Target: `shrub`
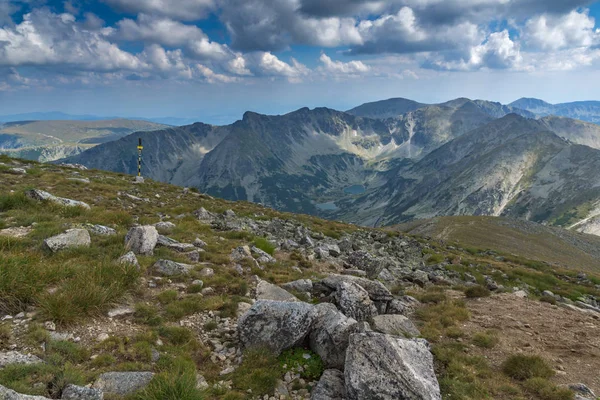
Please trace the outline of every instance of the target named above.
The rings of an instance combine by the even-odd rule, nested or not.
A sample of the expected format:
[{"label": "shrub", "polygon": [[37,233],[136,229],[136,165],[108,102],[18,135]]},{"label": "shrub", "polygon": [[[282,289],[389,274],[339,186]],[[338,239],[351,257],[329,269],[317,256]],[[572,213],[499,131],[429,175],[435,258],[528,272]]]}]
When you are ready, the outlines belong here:
[{"label": "shrub", "polygon": [[487,288],[480,285],[474,285],[476,286],[471,286],[467,288],[464,292],[466,297],[469,298],[474,298],[489,297],[491,293],[490,292]]},{"label": "shrub", "polygon": [[177,300],[179,293],[175,290],[167,290],[158,294],[157,297],[158,301],[162,304],[169,304]]},{"label": "shrub", "polygon": [[253,244],[258,248],[264,251],[270,255],[272,256],[274,254],[275,250],[275,246],[270,242],[266,239],[261,237],[259,237],[254,240]]},{"label": "shrub", "polygon": [[493,348],[498,344],[499,340],[497,336],[494,332],[479,332],[474,335],[472,340],[475,345],[482,348]]},{"label": "shrub", "polygon": [[574,393],[570,389],[558,387],[544,378],[531,378],[524,382],[524,386],[527,391],[541,400],[574,400]]},{"label": "shrub", "polygon": [[502,365],[502,369],[505,374],[514,379],[524,381],[533,378],[548,378],[554,375],[553,369],[549,366],[545,360],[538,356],[516,355],[511,355]]},{"label": "shrub", "polygon": [[253,396],[262,396],[266,394],[272,394],[282,374],[282,370],[277,358],[269,349],[263,348],[255,348],[245,351],[242,363],[232,375],[232,380],[234,385],[237,389],[244,390],[251,389]]},{"label": "shrub", "polygon": [[159,335],[165,339],[171,344],[176,345],[184,345],[189,343],[194,340],[193,333],[188,329],[183,327],[173,326],[168,326],[159,328]]},{"label": "shrub", "polygon": [[195,366],[191,361],[182,359],[176,359],[171,362],[169,366],[155,376],[147,387],[132,398],[138,400],[205,400],[204,395],[196,387],[196,370]]},{"label": "shrub", "polygon": [[36,205],[34,201],[26,196],[22,193],[15,193],[13,194],[6,194],[0,195],[0,212],[3,212],[16,209],[25,209]]},{"label": "shrub", "polygon": [[447,300],[447,297],[445,293],[441,292],[428,292],[417,296],[418,299],[423,303],[433,303],[438,304],[443,302]]}]

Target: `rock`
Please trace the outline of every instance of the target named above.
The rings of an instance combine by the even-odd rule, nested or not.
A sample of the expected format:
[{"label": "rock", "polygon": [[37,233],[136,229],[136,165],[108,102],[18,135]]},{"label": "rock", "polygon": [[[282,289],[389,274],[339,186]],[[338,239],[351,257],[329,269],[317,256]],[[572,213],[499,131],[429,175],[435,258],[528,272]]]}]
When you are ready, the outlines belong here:
[{"label": "rock", "polygon": [[67,178],[67,180],[74,181],[74,182],[78,182],[86,184],[88,184],[92,182],[87,178]]},{"label": "rock", "polygon": [[406,315],[413,311],[412,307],[409,305],[397,299],[395,299],[390,301],[387,305],[386,309],[385,314],[400,315]]},{"label": "rock", "polygon": [[569,389],[575,393],[575,400],[595,400],[598,398],[597,397],[591,389],[584,384],[582,383],[576,383],[578,384],[574,384],[568,385]]},{"label": "rock", "polygon": [[407,336],[416,337],[420,335],[420,332],[413,322],[403,315],[379,315],[372,318],[372,326],[373,330],[383,333],[399,336]]},{"label": "rock", "polygon": [[366,277],[367,275],[368,274],[364,271],[356,269],[349,269],[342,271],[343,276],[344,275],[350,275],[358,277]]},{"label": "rock", "polygon": [[48,398],[40,396],[27,395],[18,393],[1,385],[0,386],[0,400],[49,400]]},{"label": "rock", "polygon": [[261,263],[275,263],[277,260],[273,257],[264,251],[260,249],[255,246],[254,245],[251,249],[251,253],[255,254],[256,256],[257,261]]},{"label": "rock", "polygon": [[348,263],[357,269],[365,271],[366,275],[372,278],[376,277],[380,273],[383,268],[382,262],[375,257],[369,253],[363,250],[352,252],[348,257]]},{"label": "rock", "polygon": [[491,291],[495,291],[499,289],[499,287],[497,283],[496,283],[494,279],[488,276],[485,276],[485,280],[487,288]]},{"label": "rock", "polygon": [[214,288],[210,287],[208,287],[201,290],[201,294],[204,296],[210,296],[215,294],[216,293]]},{"label": "rock", "polygon": [[283,288],[287,290],[292,290],[300,292],[311,292],[313,288],[313,284],[311,280],[309,279],[302,279],[290,282],[289,282],[282,285]]},{"label": "rock", "polygon": [[200,252],[196,250],[186,253],[185,254],[189,261],[192,262],[196,263],[200,261]]},{"label": "rock", "polygon": [[196,238],[193,243],[195,247],[202,248],[206,247],[207,245],[207,243],[202,240],[198,238]]},{"label": "rock", "polygon": [[385,400],[409,399],[420,400],[442,400],[440,389],[434,372],[433,359],[426,341],[419,339],[405,339],[378,333],[369,332],[365,333],[355,333],[350,336],[345,363],[345,382],[348,400],[378,399]]},{"label": "rock", "polygon": [[137,267],[139,270],[140,266],[136,256],[134,252],[130,251],[129,252],[122,256],[117,260],[118,263],[122,265],[131,265]]},{"label": "rock", "polygon": [[110,236],[118,234],[116,233],[118,232],[114,229],[106,226],[95,224],[97,225],[91,224],[86,224],[85,226],[88,231],[94,234],[102,236]]},{"label": "rock", "polygon": [[263,280],[260,280],[257,285],[256,292],[256,296],[257,300],[270,300],[292,302],[296,302],[301,301],[285,290],[277,286]]},{"label": "rock", "polygon": [[158,230],[165,231],[169,232],[173,230],[176,226],[174,223],[167,221],[162,221],[155,224],[154,223],[154,227]]},{"label": "rock", "polygon": [[110,336],[106,333],[102,333],[98,335],[97,340],[98,342],[102,342],[108,339],[109,339]]},{"label": "rock", "polygon": [[62,393],[61,399],[66,400],[103,400],[104,398],[102,390],[97,389],[78,386],[72,384],[68,384],[64,389]]},{"label": "rock", "polygon": [[196,389],[198,389],[202,390],[208,388],[209,385],[204,376],[200,374],[197,374],[196,377]]},{"label": "rock", "polygon": [[42,201],[48,201],[62,206],[69,207],[81,207],[85,209],[92,209],[87,203],[70,199],[57,197],[49,193],[41,190],[33,189],[26,192],[26,196],[35,200]]},{"label": "rock", "polygon": [[133,183],[138,184],[143,184],[144,182],[144,177],[140,176],[135,176]]},{"label": "rock", "polygon": [[393,295],[389,291],[381,282],[371,280],[364,278],[346,275],[338,275],[332,274],[320,282],[334,291],[341,282],[356,283],[368,292],[372,301],[389,301],[393,299]]},{"label": "rock", "polygon": [[513,295],[519,298],[527,298],[528,296],[527,292],[526,292],[522,290],[518,290],[513,293]]},{"label": "rock", "polygon": [[324,246],[328,251],[330,256],[334,257],[338,257],[341,255],[341,251],[339,246],[335,244],[328,244]]},{"label": "rock", "polygon": [[54,331],[56,330],[56,326],[54,322],[50,321],[46,321],[44,324],[44,328],[49,331]]},{"label": "rock", "polygon": [[408,278],[414,283],[422,287],[424,287],[429,281],[429,276],[425,271],[419,270],[415,270],[410,273],[410,274]]},{"label": "rock", "polygon": [[326,369],[323,373],[319,381],[312,391],[311,396],[311,400],[346,400],[346,392],[343,372],[335,369]]},{"label": "rock", "polygon": [[84,229],[68,229],[65,233],[58,235],[54,236],[44,240],[44,246],[53,252],[61,251],[60,250],[78,247],[89,247],[91,243],[91,239],[88,231]]},{"label": "rock", "polygon": [[196,249],[196,247],[192,244],[186,243],[182,243],[176,242],[178,243],[172,243],[167,246],[169,249],[182,253],[191,251]]},{"label": "rock", "polygon": [[237,313],[238,317],[244,314],[250,309],[252,305],[248,303],[244,302],[239,302],[237,308]]},{"label": "rock", "polygon": [[158,273],[165,276],[184,275],[188,274],[194,269],[193,265],[186,264],[175,262],[174,261],[161,259],[156,262],[153,266],[153,269]]},{"label": "rock", "polygon": [[24,354],[14,351],[10,351],[6,352],[0,352],[0,368],[4,368],[8,365],[18,364],[23,365],[35,364],[44,362],[40,358],[34,355],[28,354]]},{"label": "rock", "polygon": [[335,300],[338,307],[346,316],[353,318],[358,321],[363,321],[368,320],[377,314],[377,308],[369,296],[368,292],[356,283],[341,282],[338,286],[338,288],[334,295]]},{"label": "rock", "polygon": [[26,236],[32,232],[33,231],[33,227],[29,226],[30,227],[16,227],[8,228],[0,230],[0,236],[3,236],[17,238],[22,238]]},{"label": "rock", "polygon": [[238,262],[243,260],[247,258],[252,258],[252,254],[249,247],[247,246],[240,246],[234,249],[233,249],[230,255],[230,259],[234,262]]},{"label": "rock", "polygon": [[9,169],[9,172],[16,175],[23,175],[27,174],[27,170],[26,170],[22,168],[18,168],[14,167]]},{"label": "rock", "polygon": [[302,343],[309,333],[316,315],[315,307],[307,303],[258,300],[238,321],[238,330],[240,342],[244,348],[259,347],[267,347],[278,355],[282,351],[296,346]]},{"label": "rock", "polygon": [[328,303],[322,303],[315,306],[317,313],[309,338],[311,350],[318,354],[322,359],[326,367],[343,370],[344,366],[346,350],[350,334],[358,332],[358,324],[355,319],[349,318],[336,309],[335,305]]},{"label": "rock", "polygon": [[204,208],[201,208],[193,213],[197,218],[200,222],[206,223],[209,224],[215,221],[216,217],[214,214],[208,211]]},{"label": "rock", "polygon": [[125,247],[138,255],[153,255],[153,251],[157,244],[158,240],[158,232],[154,226],[139,226],[130,229],[125,238]]},{"label": "rock", "polygon": [[155,374],[151,372],[108,372],[100,375],[92,387],[101,390],[106,394],[124,396],[131,394],[143,388],[149,384]]},{"label": "rock", "polygon": [[113,318],[124,316],[131,315],[135,313],[135,309],[131,307],[120,307],[111,310],[107,312],[108,317]]},{"label": "rock", "polygon": [[210,277],[214,275],[214,271],[212,268],[204,267],[200,272],[200,276],[206,277]]}]

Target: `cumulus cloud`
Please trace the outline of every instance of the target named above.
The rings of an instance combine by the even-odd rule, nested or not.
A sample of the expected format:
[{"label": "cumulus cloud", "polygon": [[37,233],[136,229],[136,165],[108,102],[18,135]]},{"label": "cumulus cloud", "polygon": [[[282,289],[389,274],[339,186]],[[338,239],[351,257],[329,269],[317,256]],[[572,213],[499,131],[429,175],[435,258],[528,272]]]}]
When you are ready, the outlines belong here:
[{"label": "cumulus cloud", "polygon": [[353,60],[348,62],[334,61],[328,56],[324,53],[322,53],[319,59],[323,65],[322,67],[322,71],[330,73],[337,75],[358,75],[363,74],[370,71],[370,67],[366,65],[362,62]]},{"label": "cumulus cloud", "polygon": [[527,44],[532,48],[553,51],[561,49],[579,47],[587,47],[592,45],[600,39],[600,29],[594,29],[595,25],[595,19],[589,16],[587,10],[580,12],[574,10],[569,13],[564,15],[553,15],[543,14],[535,17],[528,20],[525,26],[523,35]]},{"label": "cumulus cloud", "polygon": [[201,19],[206,17],[207,13],[215,8],[215,0],[135,0],[102,0],[107,4],[121,10],[133,13],[141,13],[165,16],[186,21],[192,21]]}]

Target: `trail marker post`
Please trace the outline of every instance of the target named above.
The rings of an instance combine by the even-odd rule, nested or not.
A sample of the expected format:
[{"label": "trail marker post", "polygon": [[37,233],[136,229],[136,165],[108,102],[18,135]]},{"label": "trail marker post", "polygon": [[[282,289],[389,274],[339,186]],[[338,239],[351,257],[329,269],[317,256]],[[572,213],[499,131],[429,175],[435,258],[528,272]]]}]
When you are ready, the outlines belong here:
[{"label": "trail marker post", "polygon": [[138,151],[138,175],[136,176],[140,177],[142,176],[141,173],[142,153],[143,148],[142,144],[142,140],[143,139],[139,138],[139,142],[137,147]]}]

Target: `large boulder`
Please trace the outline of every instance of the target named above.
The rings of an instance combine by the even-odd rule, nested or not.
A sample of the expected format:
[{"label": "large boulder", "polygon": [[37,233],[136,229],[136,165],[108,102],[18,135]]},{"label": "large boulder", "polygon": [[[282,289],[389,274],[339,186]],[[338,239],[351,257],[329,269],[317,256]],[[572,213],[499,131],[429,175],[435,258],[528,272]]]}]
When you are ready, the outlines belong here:
[{"label": "large boulder", "polygon": [[136,256],[134,255],[136,254],[131,251],[129,251],[129,252],[122,256],[117,260],[118,263],[122,265],[131,265],[137,267],[139,270],[140,266]]},{"label": "large boulder", "polygon": [[181,263],[176,262],[171,260],[167,260],[161,259],[156,262],[153,266],[154,271],[159,274],[165,276],[186,275],[190,273],[195,267],[192,265]]},{"label": "large boulder", "polygon": [[279,301],[296,302],[300,300],[285,290],[264,280],[260,280],[257,285],[256,292],[256,296],[257,300],[272,300]]},{"label": "large boulder", "polygon": [[89,210],[90,206],[84,202],[55,196],[47,192],[37,189],[33,189],[26,192],[26,196],[32,199],[40,201],[46,201],[63,206],[68,207],[81,207]]},{"label": "large boulder", "polygon": [[159,234],[154,226],[138,226],[130,229],[125,238],[125,245],[127,249],[132,251],[138,255],[153,255],[153,251],[157,244]]},{"label": "large boulder", "polygon": [[251,249],[251,253],[255,255],[256,260],[260,263],[275,263],[277,260],[273,257],[264,251],[255,246],[254,245]]},{"label": "large boulder", "polygon": [[230,255],[230,257],[231,261],[235,262],[239,262],[243,260],[248,258],[252,258],[252,254],[250,249],[249,246],[240,246],[234,249],[233,249]]},{"label": "large boulder", "polygon": [[346,392],[343,372],[333,369],[326,369],[323,373],[319,381],[311,393],[311,400],[346,400]]},{"label": "large boulder", "polygon": [[408,318],[402,315],[379,315],[372,318],[372,326],[373,330],[383,333],[400,336],[406,336],[415,337],[420,335],[420,332],[413,322]]},{"label": "large boulder", "polygon": [[154,375],[152,372],[108,372],[100,375],[95,383],[93,384],[93,388],[100,390],[106,394],[122,396],[126,396],[146,387],[150,382]]},{"label": "large boulder", "polygon": [[43,362],[40,358],[34,355],[30,354],[23,354],[19,352],[15,351],[8,351],[6,352],[0,352],[0,368],[15,364],[25,365],[41,363]]},{"label": "large boulder", "polygon": [[327,303],[322,303],[315,306],[317,313],[309,338],[310,344],[310,348],[321,357],[326,367],[343,370],[344,366],[346,350],[350,334],[354,333],[359,331],[358,323],[355,319],[347,317],[335,308],[334,304]]},{"label": "large boulder", "polygon": [[419,339],[404,339],[394,336],[371,332],[351,334],[345,364],[345,381],[348,400],[374,399],[389,400],[405,399],[410,400],[442,400],[438,383],[434,372],[433,358],[426,341]]},{"label": "large boulder", "polygon": [[377,309],[374,302],[370,298],[368,292],[356,283],[341,282],[339,285],[337,290],[334,295],[334,298],[339,309],[347,316],[353,318],[358,321],[366,321],[377,315]]},{"label": "large boulder", "polygon": [[311,280],[309,279],[302,279],[290,282],[289,282],[282,285],[283,288],[287,290],[293,290],[299,292],[311,292],[313,288],[313,284]]},{"label": "large boulder", "polygon": [[257,347],[266,347],[278,355],[282,351],[302,344],[308,335],[316,315],[314,306],[301,302],[287,302],[263,300],[258,300],[238,321],[238,332],[241,343],[244,348]]},{"label": "large boulder", "polygon": [[354,283],[360,286],[367,291],[372,301],[389,301],[393,299],[393,295],[391,293],[381,282],[375,281],[360,277],[348,275],[340,275],[332,274],[321,281],[321,283],[332,290],[337,290],[338,286],[343,282],[350,283]]},{"label": "large boulder", "polygon": [[49,400],[48,398],[40,396],[27,395],[18,393],[1,385],[0,386],[0,400]]},{"label": "large boulder", "polygon": [[104,396],[102,391],[98,389],[85,387],[70,384],[65,387],[62,393],[61,398],[63,400],[103,400]]},{"label": "large boulder", "polygon": [[86,229],[69,229],[64,233],[48,238],[44,240],[44,246],[53,252],[57,252],[64,249],[80,247],[89,247],[91,243],[91,239],[89,233]]}]

